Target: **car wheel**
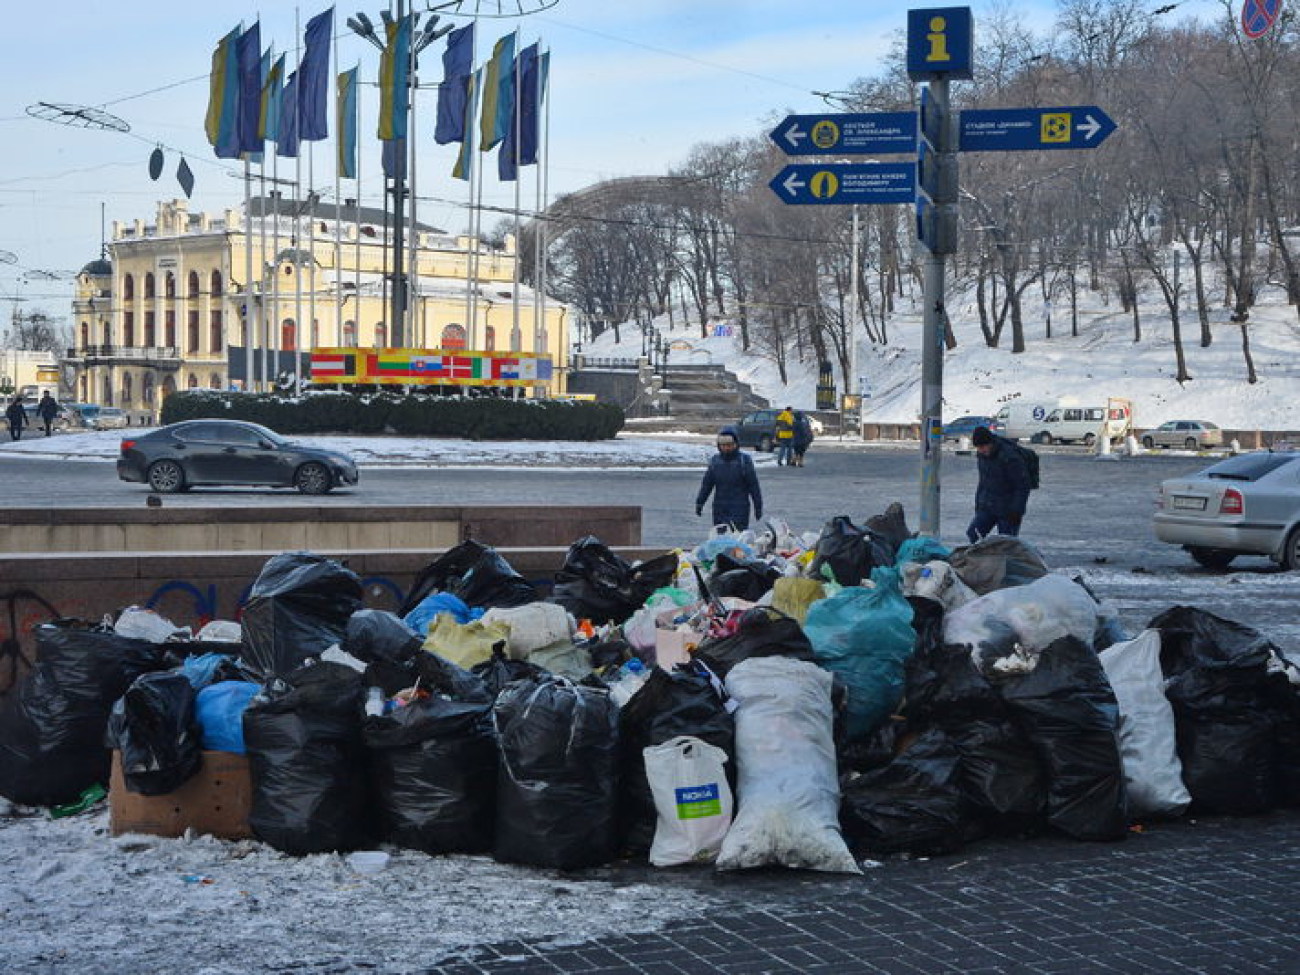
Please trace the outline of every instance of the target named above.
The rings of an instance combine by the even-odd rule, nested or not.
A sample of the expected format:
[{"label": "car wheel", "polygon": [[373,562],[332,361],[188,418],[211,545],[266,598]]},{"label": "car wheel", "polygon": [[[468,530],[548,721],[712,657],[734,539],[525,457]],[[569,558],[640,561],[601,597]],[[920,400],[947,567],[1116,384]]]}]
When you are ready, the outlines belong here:
[{"label": "car wheel", "polygon": [[761,452],[772,452],[774,449],[774,443],[771,437],[764,435],[760,439],[756,448]]},{"label": "car wheel", "polygon": [[1189,553],[1198,564],[1207,569],[1219,571],[1226,570],[1235,558],[1234,553],[1216,549],[1196,548],[1190,548]]},{"label": "car wheel", "polygon": [[154,462],[148,469],[147,476],[149,485],[155,491],[161,493],[174,493],[185,489],[185,477],[183,469],[178,462],[170,460],[162,460]]},{"label": "car wheel", "polygon": [[1153,438],[1148,436],[1142,438],[1142,446],[1148,450],[1154,449],[1155,444]]},{"label": "car wheel", "polygon": [[1037,443],[1045,445],[1051,445],[1053,442],[1053,438],[1051,434],[1046,432],[1042,432],[1037,435]]},{"label": "car wheel", "polygon": [[1291,571],[1300,570],[1300,526],[1291,531],[1284,546],[1281,563],[1284,568]]},{"label": "car wheel", "polygon": [[1189,450],[1194,450],[1198,449],[1198,443],[1196,439],[1190,437],[1185,440],[1185,448]]},{"label": "car wheel", "polygon": [[300,466],[295,475],[294,484],[301,493],[317,495],[328,493],[333,486],[333,480],[331,474],[325,466],[318,463],[310,462]]},{"label": "car wheel", "polygon": [[1096,441],[1096,436],[1090,433],[1084,436],[1083,441],[1084,445],[1089,448],[1093,447]]}]

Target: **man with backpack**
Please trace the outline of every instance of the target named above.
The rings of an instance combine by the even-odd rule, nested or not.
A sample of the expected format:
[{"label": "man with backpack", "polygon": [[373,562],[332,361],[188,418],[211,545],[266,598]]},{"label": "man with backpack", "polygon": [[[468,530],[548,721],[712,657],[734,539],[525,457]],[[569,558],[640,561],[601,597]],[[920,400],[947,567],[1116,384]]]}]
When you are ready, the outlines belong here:
[{"label": "man with backpack", "polygon": [[977,426],[972,433],[972,442],[977,453],[979,478],[975,500],[975,515],[967,528],[967,536],[972,544],[996,529],[1000,535],[1018,536],[1030,492],[1036,485],[1036,476],[1031,470],[1027,451],[1014,442],[995,435],[986,426]]}]

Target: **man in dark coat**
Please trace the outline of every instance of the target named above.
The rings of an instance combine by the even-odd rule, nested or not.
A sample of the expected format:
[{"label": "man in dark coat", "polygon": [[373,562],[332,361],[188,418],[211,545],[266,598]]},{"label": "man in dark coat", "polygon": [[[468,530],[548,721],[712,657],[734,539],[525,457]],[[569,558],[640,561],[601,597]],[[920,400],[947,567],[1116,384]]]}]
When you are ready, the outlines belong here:
[{"label": "man in dark coat", "polygon": [[46,437],[50,436],[52,432],[52,424],[59,414],[60,408],[58,403],[46,389],[37,405],[37,413],[42,421]]},{"label": "man in dark coat", "polygon": [[705,503],[713,493],[712,517],[714,525],[728,525],[737,530],[748,528],[751,499],[755,520],[761,519],[763,503],[757,476],[752,458],[740,450],[737,431],[732,426],[721,428],[717,438],[718,453],[711,458],[703,478],[695,503],[696,514],[701,517]]},{"label": "man in dark coat", "polygon": [[1013,443],[992,433],[987,427],[977,426],[972,433],[972,442],[977,453],[979,478],[975,500],[975,515],[967,529],[968,539],[973,543],[996,529],[1000,535],[1018,536],[1031,488],[1027,464],[1018,447]]},{"label": "man in dark coat", "polygon": [[11,440],[16,441],[21,439],[23,427],[29,423],[20,397],[14,397],[6,412],[6,418],[8,422]]}]

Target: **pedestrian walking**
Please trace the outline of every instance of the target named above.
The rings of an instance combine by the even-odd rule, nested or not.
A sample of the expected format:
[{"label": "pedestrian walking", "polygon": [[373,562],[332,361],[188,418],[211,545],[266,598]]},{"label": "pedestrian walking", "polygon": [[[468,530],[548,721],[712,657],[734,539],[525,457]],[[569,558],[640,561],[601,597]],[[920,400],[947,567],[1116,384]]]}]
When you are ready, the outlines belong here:
[{"label": "pedestrian walking", "polygon": [[37,406],[37,413],[43,423],[45,434],[48,438],[52,433],[52,425],[60,411],[60,405],[53,398],[48,390],[43,392],[42,397]]},{"label": "pedestrian walking", "polygon": [[22,403],[21,397],[15,396],[6,411],[6,417],[12,442],[21,440],[23,427],[29,422]]},{"label": "pedestrian walking", "polygon": [[986,426],[977,426],[972,433],[972,443],[976,450],[979,476],[975,499],[975,514],[967,529],[967,537],[973,543],[996,529],[1000,535],[1018,536],[1032,485],[1027,462],[1016,444],[993,434]]},{"label": "pedestrian walking", "polygon": [[795,421],[795,416],[791,406],[787,406],[775,417],[775,438],[777,450],[777,464],[791,466],[793,462],[793,448]]},{"label": "pedestrian walking", "polygon": [[804,468],[804,457],[814,438],[811,422],[805,413],[799,412],[795,417],[794,434],[792,444],[794,466]]},{"label": "pedestrian walking", "polygon": [[751,501],[755,520],[762,519],[763,501],[755,467],[752,458],[740,450],[737,430],[730,425],[719,430],[717,438],[717,453],[711,458],[695,501],[696,516],[701,516],[705,502],[713,495],[712,516],[714,525],[727,525],[736,530],[743,530],[749,526]]}]

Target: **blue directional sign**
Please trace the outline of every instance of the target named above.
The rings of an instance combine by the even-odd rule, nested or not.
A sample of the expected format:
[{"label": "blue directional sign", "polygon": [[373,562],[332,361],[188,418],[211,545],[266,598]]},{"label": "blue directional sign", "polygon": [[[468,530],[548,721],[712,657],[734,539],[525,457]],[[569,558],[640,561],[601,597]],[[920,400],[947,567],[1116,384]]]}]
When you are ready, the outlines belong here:
[{"label": "blue directional sign", "polygon": [[883,204],[912,202],[915,195],[915,163],[828,164],[789,164],[768,184],[784,202],[792,204]]},{"label": "blue directional sign", "polygon": [[1097,106],[1068,106],[1064,107],[980,110],[965,110],[960,113],[959,147],[960,151],[996,151],[1086,149],[1098,147],[1116,128],[1115,122]]},{"label": "blue directional sign", "polygon": [[848,153],[909,153],[915,152],[917,121],[915,112],[884,112],[876,113],[809,115],[789,115],[769,134],[775,144],[789,155],[843,154]]}]

